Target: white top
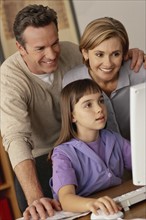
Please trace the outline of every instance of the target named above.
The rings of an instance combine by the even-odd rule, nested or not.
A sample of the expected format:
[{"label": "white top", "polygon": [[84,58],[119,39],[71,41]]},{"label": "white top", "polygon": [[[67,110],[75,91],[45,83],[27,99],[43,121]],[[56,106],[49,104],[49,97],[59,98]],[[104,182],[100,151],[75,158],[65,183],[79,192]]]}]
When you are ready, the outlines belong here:
[{"label": "white top", "polygon": [[45,82],[51,85],[52,85],[54,78],[54,74],[52,73],[38,74],[34,74],[33,72],[33,74]]}]

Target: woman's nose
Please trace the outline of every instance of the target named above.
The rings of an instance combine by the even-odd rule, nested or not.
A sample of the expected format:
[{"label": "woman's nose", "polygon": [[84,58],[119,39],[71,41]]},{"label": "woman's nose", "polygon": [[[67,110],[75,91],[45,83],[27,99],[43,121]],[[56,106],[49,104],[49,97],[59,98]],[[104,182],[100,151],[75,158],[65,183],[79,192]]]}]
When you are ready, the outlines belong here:
[{"label": "woman's nose", "polygon": [[110,67],[112,62],[111,58],[109,57],[111,56],[106,56],[104,59],[104,63],[105,67]]}]

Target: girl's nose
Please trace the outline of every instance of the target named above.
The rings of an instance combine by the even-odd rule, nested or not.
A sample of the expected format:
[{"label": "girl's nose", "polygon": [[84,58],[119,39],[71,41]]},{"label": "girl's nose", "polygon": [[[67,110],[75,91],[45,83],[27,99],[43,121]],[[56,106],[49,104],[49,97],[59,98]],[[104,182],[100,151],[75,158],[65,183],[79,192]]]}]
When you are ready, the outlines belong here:
[{"label": "girl's nose", "polygon": [[97,105],[95,110],[97,113],[102,112],[102,107],[99,105]]}]

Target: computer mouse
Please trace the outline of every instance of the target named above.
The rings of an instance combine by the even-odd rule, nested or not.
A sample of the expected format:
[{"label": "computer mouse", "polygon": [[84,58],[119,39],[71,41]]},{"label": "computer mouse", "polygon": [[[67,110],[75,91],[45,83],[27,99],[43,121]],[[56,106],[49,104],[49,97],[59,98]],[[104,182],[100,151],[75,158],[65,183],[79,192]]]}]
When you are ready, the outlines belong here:
[{"label": "computer mouse", "polygon": [[116,220],[119,218],[125,217],[124,216],[123,212],[119,211],[119,212],[113,214],[107,215],[103,212],[101,210],[97,210],[97,214],[99,215],[94,215],[96,214],[92,213],[90,219],[93,220]]}]

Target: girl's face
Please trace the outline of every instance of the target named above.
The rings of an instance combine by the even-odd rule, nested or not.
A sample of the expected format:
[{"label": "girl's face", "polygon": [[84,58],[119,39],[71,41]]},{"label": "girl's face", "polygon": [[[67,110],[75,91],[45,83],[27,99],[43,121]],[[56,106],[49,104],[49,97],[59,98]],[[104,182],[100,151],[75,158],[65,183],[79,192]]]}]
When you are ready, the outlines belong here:
[{"label": "girl's face", "polygon": [[85,60],[89,60],[90,69],[90,73],[94,80],[98,82],[102,82],[106,83],[114,81],[116,78],[117,80],[119,70],[122,64],[123,56],[123,51],[121,43],[119,38],[117,37],[113,37],[109,39],[104,41],[96,47],[94,49],[90,50],[87,51],[83,49],[82,52]]},{"label": "girl's face", "polygon": [[72,121],[76,124],[77,130],[77,134],[80,139],[85,140],[87,136],[88,136],[93,133],[93,134],[96,133],[97,135],[97,131],[104,128],[106,123],[107,117],[107,115],[106,106],[105,106],[103,97],[101,93],[96,93],[92,94],[86,94],[82,97],[79,100],[74,106],[74,108],[72,114]]}]

